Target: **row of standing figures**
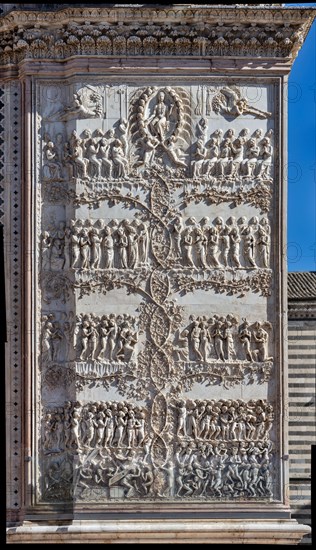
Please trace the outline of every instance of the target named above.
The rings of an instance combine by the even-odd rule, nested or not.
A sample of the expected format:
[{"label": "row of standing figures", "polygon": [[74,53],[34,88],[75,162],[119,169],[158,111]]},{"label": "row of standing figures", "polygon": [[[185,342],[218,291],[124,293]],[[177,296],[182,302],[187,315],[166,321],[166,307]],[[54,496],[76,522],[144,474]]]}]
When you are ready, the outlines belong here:
[{"label": "row of standing figures", "polygon": [[44,231],[42,235],[42,269],[46,270],[55,269],[111,269],[116,268],[125,269],[146,266],[148,262],[150,241],[148,224],[137,220],[124,220],[120,223],[114,220],[106,227],[101,219],[93,226],[89,223],[84,224],[79,221],[72,223],[70,227],[66,226],[65,222],[60,222],[59,227],[51,231]]},{"label": "row of standing figures", "polygon": [[179,437],[208,440],[235,441],[265,441],[269,439],[269,435],[273,425],[274,415],[273,406],[260,401],[248,403],[239,401],[229,402],[224,400],[217,402],[205,400],[201,400],[188,403],[181,401],[179,402],[176,409],[178,414],[177,435]]},{"label": "row of standing figures", "polygon": [[224,222],[221,217],[217,218],[214,225],[209,225],[207,216],[203,218],[199,224],[195,223],[185,227],[180,217],[174,221],[171,232],[175,254],[178,261],[188,267],[209,268],[236,267],[234,268],[248,267],[257,268],[259,263],[261,267],[268,268],[270,260],[270,249],[271,243],[269,219],[265,217],[260,220],[255,216],[248,224],[246,217],[241,217],[237,224],[234,218],[230,225]]},{"label": "row of standing figures", "polygon": [[236,319],[230,316],[225,319],[216,315],[211,319],[203,321],[195,321],[188,327],[179,333],[174,349],[176,360],[188,362],[190,361],[200,361],[207,362],[211,360],[224,361],[222,362],[239,360],[252,362],[256,361],[262,362],[273,359],[269,355],[269,334],[264,327],[272,329],[270,323],[265,323],[255,322],[251,327],[246,318],[238,328]]},{"label": "row of standing figures", "polygon": [[125,447],[130,448],[143,446],[146,435],[146,418],[145,411],[140,407],[133,407],[129,404],[122,403],[118,405],[102,403],[83,408],[79,404],[72,407],[70,402],[64,407],[58,407],[46,413],[43,428],[43,451],[59,450],[57,451],[70,450],[82,451],[96,447]]},{"label": "row of standing figures", "polygon": [[[120,222],[113,220],[106,226],[103,220],[97,220],[93,226],[90,222],[72,221],[69,227],[65,222],[59,222],[58,226],[43,232],[41,242],[43,270],[84,269],[132,269],[147,266],[149,262],[150,244],[150,230],[147,222],[127,219]],[[207,216],[199,224],[195,223],[185,226],[179,216],[172,225],[170,231],[172,246],[171,254],[178,266],[202,269],[230,267],[237,268],[247,267],[254,268],[260,267],[269,268],[271,242],[269,222],[267,218],[253,218],[252,223],[248,223],[245,217],[240,218],[239,223],[234,222],[230,225],[224,222],[222,218],[217,218],[215,225],[209,225]]]}]

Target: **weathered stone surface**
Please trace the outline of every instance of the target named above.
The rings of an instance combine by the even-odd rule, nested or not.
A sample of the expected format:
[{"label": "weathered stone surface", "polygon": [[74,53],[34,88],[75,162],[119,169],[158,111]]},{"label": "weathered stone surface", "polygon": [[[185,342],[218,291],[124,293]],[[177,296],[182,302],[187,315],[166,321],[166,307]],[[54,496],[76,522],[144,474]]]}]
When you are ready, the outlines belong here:
[{"label": "weathered stone surface", "polygon": [[[23,372],[24,411],[21,417],[27,466],[23,483],[29,488],[15,515],[10,501],[11,519],[69,519],[73,506],[79,516],[88,509],[100,513],[153,513],[157,506],[166,514],[217,512],[220,504],[227,513],[244,514],[250,521],[254,512],[270,517],[279,543],[287,529],[296,542],[303,528],[290,521],[286,490],[286,352],[284,348],[285,270],[283,254],[285,238],[284,139],[283,79],[312,20],[312,12],[272,8],[237,10],[236,30],[251,42],[233,42],[232,11],[222,8],[179,7],[171,10],[144,8],[140,24],[129,23],[135,9],[124,10],[127,26],[120,25],[123,9],[71,8],[57,12],[10,12],[3,17],[3,78],[12,78],[19,72],[22,91],[13,80],[3,86],[10,98],[8,113],[18,111],[12,93],[14,85],[21,110],[22,134],[11,128],[5,151],[11,160],[23,148],[21,230],[8,220],[8,243],[14,234],[23,234],[24,273],[16,275],[23,286],[22,304],[23,361],[16,363],[16,378],[9,374],[9,392]],[[244,52],[256,65],[245,74],[232,69],[235,56],[245,65]],[[270,45],[268,67],[257,63],[261,41]],[[195,35],[189,22],[193,18],[203,44],[197,53],[192,47]],[[214,19],[220,13],[229,27],[221,37]],[[179,21],[169,41],[164,26]],[[7,192],[7,204],[17,201],[13,185]],[[5,168],[8,183],[19,181],[10,168]],[[282,23],[284,31],[276,34],[278,45],[268,38]],[[10,542],[19,541],[19,528],[9,533]],[[11,471],[21,468],[17,458],[9,460]],[[269,73],[281,57],[277,74]],[[218,533],[218,525],[213,523],[206,528]],[[94,538],[87,523],[87,540]],[[259,27],[249,23],[256,14]],[[35,529],[34,542],[43,536]],[[251,523],[251,538],[258,528]],[[27,528],[20,533],[28,542]],[[149,523],[150,538],[156,529]],[[120,65],[110,56],[120,56]],[[215,72],[209,72],[209,57]],[[225,71],[226,56],[231,66]]]}]

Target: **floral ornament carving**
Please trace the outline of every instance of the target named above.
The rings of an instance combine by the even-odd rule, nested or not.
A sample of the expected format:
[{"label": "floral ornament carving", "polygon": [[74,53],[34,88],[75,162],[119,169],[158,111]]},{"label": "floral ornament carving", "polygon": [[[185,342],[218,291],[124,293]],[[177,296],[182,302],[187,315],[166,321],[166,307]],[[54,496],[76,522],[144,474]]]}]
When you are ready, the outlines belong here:
[{"label": "floral ornament carving", "polygon": [[271,295],[272,275],[271,271],[262,270],[258,269],[254,274],[239,278],[235,277],[234,275],[230,278],[226,273],[220,272],[212,272],[202,280],[195,277],[189,274],[178,274],[173,276],[173,283],[177,291],[184,294],[195,291],[198,289],[209,290],[213,290],[217,293],[224,293],[241,296],[239,297],[245,296],[248,291],[261,292],[261,295],[267,297]]},{"label": "floral ornament carving", "polygon": [[74,285],[72,281],[66,276],[51,272],[43,272],[41,276],[41,285],[44,291],[44,300],[48,305],[54,300],[59,300],[63,303],[66,303],[70,297],[72,289]]}]

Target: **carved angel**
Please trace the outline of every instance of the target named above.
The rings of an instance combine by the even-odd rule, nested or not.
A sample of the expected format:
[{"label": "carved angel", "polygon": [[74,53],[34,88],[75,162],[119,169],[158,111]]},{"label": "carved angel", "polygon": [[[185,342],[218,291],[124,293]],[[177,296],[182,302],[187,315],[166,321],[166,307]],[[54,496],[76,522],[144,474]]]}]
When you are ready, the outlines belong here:
[{"label": "carved angel", "polygon": [[236,86],[227,87],[229,86],[225,86],[220,89],[220,92],[213,97],[212,104],[213,109],[216,114],[221,113],[227,114],[231,116],[235,117],[239,116],[243,114],[253,114],[257,118],[263,118],[261,119],[269,118],[272,114],[271,112],[267,112],[256,108],[249,105],[247,100],[244,96],[243,98],[240,91]]},{"label": "carved angel", "polygon": [[71,106],[67,107],[60,111],[50,116],[49,119],[55,120],[66,121],[73,118],[83,119],[88,118],[101,118],[103,114],[102,103],[102,97],[96,89],[91,86],[86,86],[73,94],[73,97]]}]

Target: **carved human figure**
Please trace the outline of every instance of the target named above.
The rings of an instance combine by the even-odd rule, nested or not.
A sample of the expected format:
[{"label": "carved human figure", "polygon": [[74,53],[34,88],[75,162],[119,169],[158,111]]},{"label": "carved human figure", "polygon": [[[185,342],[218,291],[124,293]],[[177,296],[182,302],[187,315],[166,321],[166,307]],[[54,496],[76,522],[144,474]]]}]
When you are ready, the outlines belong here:
[{"label": "carved human figure", "polygon": [[178,338],[177,346],[175,347],[174,348],[174,352],[176,356],[176,360],[181,361],[188,361],[189,359],[189,331],[187,330],[183,330],[180,334]]},{"label": "carved human figure", "polygon": [[203,359],[206,363],[207,360],[209,347],[210,340],[209,339],[209,334],[208,325],[206,321],[202,321],[200,325],[201,325],[200,342],[200,348]]},{"label": "carved human figure", "polygon": [[100,267],[101,253],[101,244],[102,240],[97,229],[94,226],[90,231],[89,235],[90,241],[91,251],[91,255],[90,264],[91,268],[97,269]]},{"label": "carved human figure", "polygon": [[226,343],[226,355],[227,361],[230,361],[235,359],[236,358],[236,354],[233,335],[233,326],[232,322],[226,319],[223,325],[223,333],[222,337],[223,339]]},{"label": "carved human figure", "polygon": [[260,159],[258,165],[258,177],[270,179],[271,175],[270,173],[271,169],[272,162],[273,148],[270,141],[269,137],[265,137],[261,143],[261,150]]},{"label": "carved human figure", "polygon": [[199,141],[200,140],[201,140],[204,146],[206,140],[207,134],[207,122],[205,118],[202,118],[197,122],[196,127],[196,135]]},{"label": "carved human figure", "polygon": [[258,228],[258,237],[257,244],[259,254],[263,267],[269,268],[270,254],[270,245],[271,241],[270,236],[270,228],[268,218],[262,218],[262,219]]},{"label": "carved human figure", "polygon": [[89,142],[88,146],[87,147],[86,153],[89,160],[90,175],[93,177],[100,178],[101,172],[101,168],[102,164],[101,160],[97,157],[97,155],[99,151],[99,146],[98,141],[96,138],[92,138]]},{"label": "carved human figure", "polygon": [[195,146],[194,159],[191,163],[192,169],[192,175],[193,179],[200,177],[203,175],[203,168],[205,161],[207,153],[206,146],[205,148],[204,143],[202,139],[198,139],[198,140]]},{"label": "carved human figure", "polygon": [[187,227],[187,228],[183,230],[181,237],[181,243],[183,251],[183,262],[185,266],[194,267],[192,255],[193,239],[192,233],[192,229],[191,227]]},{"label": "carved human figure", "polygon": [[153,114],[147,119],[147,126],[152,134],[158,137],[161,143],[164,141],[168,128],[168,123],[171,112],[173,108],[173,103],[168,107],[165,101],[165,94],[163,91],[159,91],[157,95],[156,105],[153,110]]},{"label": "carved human figure", "polygon": [[260,361],[264,361],[272,358],[268,358],[268,350],[269,336],[267,331],[265,330],[260,322],[256,322],[253,333],[253,338],[257,345],[257,349],[252,352],[256,355],[256,360]]},{"label": "carved human figure", "polygon": [[134,446],[135,432],[135,424],[136,422],[135,417],[135,413],[132,409],[128,414],[126,426],[127,440],[127,447],[130,448]]},{"label": "carved human figure", "polygon": [[221,256],[224,267],[228,267],[228,259],[230,247],[230,230],[228,226],[226,225],[225,224],[221,232],[220,236]]},{"label": "carved human figure", "polygon": [[153,166],[155,158],[157,147],[160,143],[159,139],[154,136],[150,135],[145,135],[142,141],[143,147],[143,160],[145,167],[149,167]]},{"label": "carved human figure", "polygon": [[113,162],[110,158],[110,147],[111,143],[104,137],[100,139],[98,157],[101,163],[101,176],[102,174],[102,168],[104,168],[103,173],[105,173],[105,177],[112,179],[113,166]]},{"label": "carved human figure", "polygon": [[95,428],[99,427],[94,417],[94,415],[92,411],[87,412],[87,413],[83,423],[82,422],[83,430],[82,428],[83,434],[83,445],[88,448],[92,448],[92,442],[94,438],[95,432]]},{"label": "carved human figure", "polygon": [[43,361],[52,361],[53,359],[53,355],[52,339],[54,332],[54,328],[53,323],[50,317],[44,317],[44,321],[42,333],[42,345]]},{"label": "carved human figure", "polygon": [[242,139],[238,136],[231,144],[232,161],[231,176],[234,177],[239,175],[240,174],[240,170],[241,164],[243,160],[244,149]]},{"label": "carved human figure", "polygon": [[141,265],[148,264],[149,256],[149,234],[147,222],[141,222],[138,226],[138,252],[139,262]]},{"label": "carved human figure", "polygon": [[240,90],[232,87],[225,86],[220,89],[220,93],[224,96],[223,102],[220,97],[216,96],[216,105],[213,99],[213,107],[216,112],[221,111],[235,117],[244,114],[252,114],[256,117],[261,118],[267,118],[271,116],[271,112],[267,112],[256,108],[248,104],[247,98],[241,96]]},{"label": "carved human figure", "polygon": [[122,268],[128,268],[128,257],[127,253],[128,245],[128,239],[123,227],[121,226],[117,229],[116,236],[116,242],[118,253],[119,267]]},{"label": "carved human figure", "polygon": [[181,401],[178,406],[178,421],[177,432],[177,436],[181,435],[185,437],[187,436],[186,424],[187,420],[187,412],[186,405],[184,401]]},{"label": "carved human figure", "polygon": [[80,355],[80,360],[85,360],[87,355],[88,349],[89,335],[90,331],[89,322],[85,319],[82,324],[81,333],[81,343],[82,349]]},{"label": "carved human figure", "polygon": [[118,128],[119,137],[124,153],[125,157],[127,153],[128,142],[127,139],[128,123],[126,119],[124,118],[120,118]]},{"label": "carved human figure", "polygon": [[58,159],[58,153],[53,142],[52,141],[48,141],[44,148],[44,163],[45,161],[43,172],[45,177],[49,179],[61,179],[61,164]]},{"label": "carved human figure", "polygon": [[97,413],[96,420],[96,440],[95,445],[101,447],[102,447],[104,438],[105,428],[105,423],[104,421],[105,415],[102,410]]},{"label": "carved human figure", "polygon": [[211,176],[216,176],[217,174],[217,167],[219,155],[219,148],[217,139],[214,137],[210,139],[209,145],[209,149],[208,160],[205,161],[206,165],[206,177]]},{"label": "carved human figure", "polygon": [[80,249],[81,263],[81,267],[84,269],[89,269],[90,265],[90,255],[91,251],[90,246],[91,245],[89,237],[89,231],[88,227],[83,227],[80,233]]},{"label": "carved human figure", "polygon": [[74,169],[74,176],[77,178],[82,178],[87,179],[87,171],[88,159],[83,157],[83,153],[82,140],[77,137],[74,141],[72,152],[72,158]]},{"label": "carved human figure", "polygon": [[47,451],[53,449],[54,443],[53,444],[54,439],[54,435],[53,431],[54,421],[53,416],[50,412],[45,415],[43,426],[43,436],[42,447],[44,451]]},{"label": "carved human figure", "polygon": [[252,177],[256,176],[256,169],[260,152],[260,150],[254,138],[250,138],[246,144],[245,153],[245,159],[242,163],[243,168],[243,172],[245,176]]},{"label": "carved human figure", "polygon": [[207,249],[208,241],[207,237],[201,228],[196,228],[195,233],[195,239],[194,246],[196,255],[197,267],[204,268],[204,269],[208,268],[207,261],[206,262],[207,253]]},{"label": "carved human figure", "polygon": [[58,270],[56,271],[62,270],[65,262],[64,251],[64,243],[61,239],[57,238],[53,238],[51,248],[50,261],[50,265],[52,270]]},{"label": "carved human figure", "polygon": [[176,144],[177,138],[174,134],[169,138],[168,138],[161,144],[163,149],[169,158],[176,166],[180,167],[187,168],[187,165],[183,157],[184,154],[181,148]]},{"label": "carved human figure", "polygon": [[123,360],[126,362],[132,361],[134,359],[135,351],[135,347],[138,341],[138,334],[137,332],[133,332],[129,330],[123,341]]},{"label": "carved human figure", "polygon": [[125,418],[125,414],[123,411],[119,411],[117,415],[117,425],[116,429],[117,447],[122,447],[123,445],[123,441],[125,433],[125,429],[127,424],[127,419]]},{"label": "carved human figure", "polygon": [[135,430],[135,444],[140,447],[143,443],[145,439],[145,413],[141,411],[139,411],[135,419],[135,426],[134,424]]},{"label": "carved human figure", "polygon": [[216,227],[210,227],[209,234],[208,244],[209,254],[209,258],[211,266],[216,267],[220,267],[220,264],[218,259],[220,251],[219,250],[219,236]]},{"label": "carved human figure", "polygon": [[220,319],[215,319],[215,320],[212,332],[212,336],[214,340],[214,348],[216,353],[217,359],[221,361],[225,361],[225,359],[223,347],[223,343],[222,330],[223,323]]},{"label": "carved human figure", "polygon": [[239,338],[241,342],[245,352],[245,357],[247,361],[251,361],[253,360],[252,356],[251,347],[251,340],[252,334],[250,330],[249,329],[249,325],[248,320],[244,319],[242,324],[239,328]]},{"label": "carved human figure", "polygon": [[65,352],[65,356],[66,360],[70,360],[70,350],[72,349],[73,331],[73,323],[71,323],[67,320],[63,323],[63,327],[62,331],[64,336]]},{"label": "carved human figure", "polygon": [[106,227],[104,230],[104,234],[102,242],[102,248],[104,261],[104,265],[105,269],[113,269],[114,267],[114,240],[112,235],[112,231],[110,227]]},{"label": "carved human figure", "polygon": [[96,358],[96,352],[98,344],[99,338],[99,334],[97,329],[97,325],[95,321],[91,320],[88,334],[89,344],[89,357],[93,360],[97,359]]},{"label": "carved human figure", "polygon": [[105,420],[104,425],[105,423],[105,431],[104,446],[111,446],[113,442],[115,427],[115,420],[112,413],[111,409],[108,407],[105,412]]},{"label": "carved human figure", "polygon": [[103,360],[105,356],[107,343],[108,339],[108,319],[104,315],[101,320],[99,331],[100,331],[100,343],[101,345],[99,353],[97,358],[99,361]]},{"label": "carved human figure", "polygon": [[109,358],[111,362],[113,359],[113,353],[115,348],[116,342],[117,332],[118,334],[118,328],[114,316],[110,316],[108,324],[109,325],[108,336],[108,342]]},{"label": "carved human figure", "polygon": [[79,229],[75,224],[72,228],[71,233],[71,252],[72,256],[71,267],[75,268],[79,267],[78,264],[80,256],[80,238]]},{"label": "carved human figure", "polygon": [[274,415],[273,406],[271,405],[267,405],[266,410],[266,416],[264,429],[263,438],[264,440],[268,440],[270,435],[270,431],[272,430],[274,421]]},{"label": "carved human figure", "polygon": [[42,234],[41,243],[41,250],[42,266],[42,270],[50,270],[51,266],[51,245],[52,243],[50,235],[48,231],[44,231]]},{"label": "carved human figure", "polygon": [[199,438],[205,439],[209,439],[210,433],[210,429],[212,417],[212,408],[210,405],[206,405],[205,410],[201,419],[200,423]]},{"label": "carved human figure", "polygon": [[244,257],[246,261],[250,266],[255,268],[257,267],[255,261],[255,239],[251,225],[247,226],[249,227],[245,227],[242,232],[243,238],[243,247]]},{"label": "carved human figure", "polygon": [[192,350],[197,360],[203,360],[203,358],[202,354],[200,350],[200,346],[201,342],[200,337],[201,333],[201,329],[198,321],[194,321],[193,324],[190,337],[191,340]]},{"label": "carved human figure", "polygon": [[113,163],[116,168],[116,173],[115,177],[118,178],[126,178],[127,174],[128,165],[128,161],[126,157],[125,156],[123,148],[120,140],[116,139],[113,143],[112,148],[112,159]]},{"label": "carved human figure", "polygon": [[226,175],[229,163],[231,159],[231,151],[230,140],[228,139],[224,139],[221,145],[217,165],[217,175],[221,177],[225,176]]},{"label": "carved human figure", "polygon": [[230,254],[232,262],[233,263],[235,267],[240,268],[241,266],[239,258],[240,258],[240,246],[241,238],[239,234],[239,231],[237,227],[233,227],[230,232],[229,236],[230,240]]},{"label": "carved human figure", "polygon": [[182,254],[181,249],[181,236],[183,231],[183,227],[182,220],[180,216],[177,216],[175,219],[171,228],[171,235],[172,237],[175,254],[178,259],[180,259]]},{"label": "carved human figure", "polygon": [[138,265],[138,235],[136,230],[134,226],[126,219],[125,225],[127,236],[127,243],[128,241],[127,251],[128,265],[130,269],[135,269]]}]

